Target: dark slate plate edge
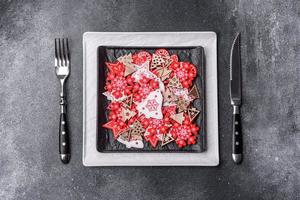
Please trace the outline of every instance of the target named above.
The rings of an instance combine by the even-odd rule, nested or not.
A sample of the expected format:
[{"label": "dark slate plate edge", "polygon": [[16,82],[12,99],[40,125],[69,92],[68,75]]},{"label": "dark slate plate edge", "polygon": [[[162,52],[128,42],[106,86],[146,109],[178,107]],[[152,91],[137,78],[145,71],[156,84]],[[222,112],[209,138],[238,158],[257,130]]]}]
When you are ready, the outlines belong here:
[{"label": "dark slate plate edge", "polygon": [[[97,150],[101,153],[138,153],[136,152],[145,153],[199,153],[203,152],[207,149],[206,144],[206,112],[205,107],[206,103],[205,99],[205,59],[204,48],[201,46],[173,46],[169,47],[165,46],[160,47],[156,46],[142,46],[144,47],[138,46],[99,46],[97,50],[97,64],[98,62],[97,69],[97,103],[96,134],[97,132],[96,139],[96,146]],[[99,95],[101,95],[104,91],[105,78],[101,79],[98,77],[105,77],[105,68],[101,68],[100,66],[105,66],[105,61],[108,60],[105,52],[104,54],[105,48],[119,48],[147,50],[148,49],[157,49],[161,48],[170,49],[191,49],[196,48],[201,50],[201,69],[202,69],[201,73],[203,76],[201,76],[201,86],[202,86],[200,95],[204,94],[202,98],[202,113],[203,111],[202,117],[200,135],[199,133],[197,144],[199,143],[200,147],[200,150],[185,149],[185,148],[181,149],[171,150],[165,149],[167,150],[147,149],[137,149],[131,148],[133,149],[117,150],[108,150],[104,148],[106,143],[106,142],[110,141],[108,137],[112,134],[99,134],[101,128],[103,131],[102,125],[107,122],[98,120],[101,119],[107,118],[105,115],[105,110],[103,110],[104,106]],[[106,55],[105,59],[100,59],[100,55]],[[110,132],[109,129],[105,131]],[[200,145],[199,139],[201,141]],[[120,143],[119,145],[124,145]]]}]

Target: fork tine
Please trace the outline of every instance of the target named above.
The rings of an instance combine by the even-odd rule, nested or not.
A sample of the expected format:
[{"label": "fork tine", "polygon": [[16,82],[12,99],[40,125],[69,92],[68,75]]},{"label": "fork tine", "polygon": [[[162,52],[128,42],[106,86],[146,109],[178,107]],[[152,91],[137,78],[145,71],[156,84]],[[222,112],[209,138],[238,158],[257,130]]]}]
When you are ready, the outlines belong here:
[{"label": "fork tine", "polygon": [[56,41],[57,48],[58,60],[58,67],[61,67],[62,66],[61,51],[60,38],[57,38]]},{"label": "fork tine", "polygon": [[65,51],[64,38],[62,38],[61,41],[61,45],[62,49],[61,47],[62,51],[62,62],[64,67],[65,65]]},{"label": "fork tine", "polygon": [[66,63],[68,67],[69,65],[69,59],[70,61],[69,51],[68,38],[65,38],[65,44],[66,50],[65,54],[66,58]]},{"label": "fork tine", "polygon": [[65,66],[65,61],[64,46],[64,39],[62,39],[64,38],[60,39],[60,44],[61,58],[62,62],[61,60],[62,63],[62,66]]},{"label": "fork tine", "polygon": [[63,52],[64,56],[65,66],[68,67],[68,58],[67,53],[68,55],[66,43],[67,38],[63,38],[62,40],[63,46],[63,50],[64,54]]},{"label": "fork tine", "polygon": [[55,67],[59,66],[58,65],[58,49],[57,44],[57,40],[55,37]]}]

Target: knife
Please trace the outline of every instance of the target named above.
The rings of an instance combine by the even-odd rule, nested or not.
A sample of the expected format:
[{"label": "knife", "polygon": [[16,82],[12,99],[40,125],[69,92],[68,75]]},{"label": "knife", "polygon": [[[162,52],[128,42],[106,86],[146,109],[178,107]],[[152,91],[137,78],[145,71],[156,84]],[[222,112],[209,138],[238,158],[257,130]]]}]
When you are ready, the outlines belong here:
[{"label": "knife", "polygon": [[232,45],[230,59],[230,92],[231,104],[233,107],[233,125],[232,148],[232,157],[233,161],[237,164],[239,164],[242,162],[243,154],[243,149],[242,134],[241,129],[240,110],[241,102],[242,104],[241,97],[241,66],[240,43],[240,33],[238,33],[235,38]]}]

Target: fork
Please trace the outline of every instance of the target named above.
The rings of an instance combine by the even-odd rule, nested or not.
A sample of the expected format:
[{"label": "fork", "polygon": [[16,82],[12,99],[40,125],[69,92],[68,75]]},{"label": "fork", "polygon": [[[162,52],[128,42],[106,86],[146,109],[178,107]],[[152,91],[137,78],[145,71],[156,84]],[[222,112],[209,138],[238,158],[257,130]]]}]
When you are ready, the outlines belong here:
[{"label": "fork", "polygon": [[66,111],[67,111],[66,104],[66,98],[64,84],[66,81],[70,73],[70,59],[69,50],[68,39],[66,38],[56,38],[55,41],[55,72],[61,84],[60,101],[60,113],[59,136],[59,148],[60,158],[63,163],[66,164],[70,161],[70,150],[69,133],[68,131]]}]

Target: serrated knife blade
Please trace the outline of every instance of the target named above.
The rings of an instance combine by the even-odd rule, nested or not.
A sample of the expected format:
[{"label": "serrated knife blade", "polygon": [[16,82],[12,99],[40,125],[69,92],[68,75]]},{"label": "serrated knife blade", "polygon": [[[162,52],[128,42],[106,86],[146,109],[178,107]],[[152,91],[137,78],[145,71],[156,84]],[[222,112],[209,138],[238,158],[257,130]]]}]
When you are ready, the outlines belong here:
[{"label": "serrated knife blade", "polygon": [[241,90],[242,85],[241,70],[241,56],[240,51],[241,51],[240,47],[241,35],[242,34],[238,33],[235,38],[232,45],[230,59],[230,94],[231,104],[233,107],[233,122],[232,153],[232,157],[234,162],[238,164],[242,163],[243,153],[243,148],[241,127],[240,112],[240,106],[242,102],[242,97],[241,93],[242,89]]}]

